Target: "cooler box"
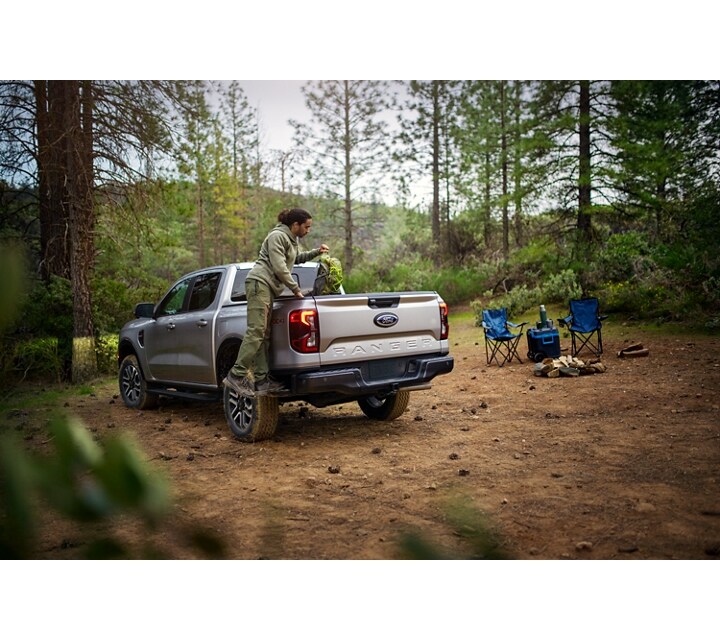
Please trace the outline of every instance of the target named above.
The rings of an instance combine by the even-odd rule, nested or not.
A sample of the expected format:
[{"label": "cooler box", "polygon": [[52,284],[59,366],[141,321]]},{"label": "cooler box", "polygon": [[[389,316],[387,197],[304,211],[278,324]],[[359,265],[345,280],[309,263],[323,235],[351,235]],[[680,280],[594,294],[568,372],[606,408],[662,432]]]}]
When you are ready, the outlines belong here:
[{"label": "cooler box", "polygon": [[561,356],[559,332],[557,328],[539,328],[527,330],[528,350],[528,359],[539,362],[548,357],[556,358]]}]

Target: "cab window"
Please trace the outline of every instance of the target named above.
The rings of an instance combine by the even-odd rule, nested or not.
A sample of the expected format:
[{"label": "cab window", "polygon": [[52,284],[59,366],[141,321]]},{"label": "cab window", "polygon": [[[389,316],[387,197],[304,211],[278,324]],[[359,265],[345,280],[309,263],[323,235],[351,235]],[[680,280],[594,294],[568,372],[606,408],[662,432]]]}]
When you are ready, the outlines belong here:
[{"label": "cab window", "polygon": [[191,282],[193,278],[188,278],[175,285],[168,293],[158,307],[156,314],[158,316],[174,315],[182,311],[185,298]]},{"label": "cab window", "polygon": [[188,311],[197,311],[205,309],[211,305],[214,301],[218,290],[221,278],[221,272],[214,272],[200,275],[195,279],[188,307]]}]

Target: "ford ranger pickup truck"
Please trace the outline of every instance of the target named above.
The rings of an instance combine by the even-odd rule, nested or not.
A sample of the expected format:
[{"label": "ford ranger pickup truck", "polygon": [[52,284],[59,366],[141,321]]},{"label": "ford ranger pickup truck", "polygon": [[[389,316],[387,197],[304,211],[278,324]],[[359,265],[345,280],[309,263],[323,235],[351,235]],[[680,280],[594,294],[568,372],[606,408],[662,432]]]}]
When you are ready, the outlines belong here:
[{"label": "ford ranger pickup truck", "polygon": [[279,404],[291,401],[305,401],[319,408],[356,400],[369,419],[394,420],[406,410],[410,392],[430,388],[433,377],[451,372],[455,363],[449,353],[448,307],[436,292],[412,292],[320,295],[324,276],[322,263],[310,262],[295,266],[293,273],[307,297],[295,298],[289,290],[275,300],[272,321],[271,352],[271,375],[284,383],[286,390],[271,395],[255,397],[241,396],[221,383],[234,363],[247,326],[245,279],[254,263],[240,263],[207,268],[190,273],[176,282],[158,304],[142,303],[135,307],[135,318],[120,331],[118,357],[120,394],[127,408],[148,409],[156,406],[159,395],[223,401],[228,426],[237,439],[250,442],[271,438],[277,427]]}]

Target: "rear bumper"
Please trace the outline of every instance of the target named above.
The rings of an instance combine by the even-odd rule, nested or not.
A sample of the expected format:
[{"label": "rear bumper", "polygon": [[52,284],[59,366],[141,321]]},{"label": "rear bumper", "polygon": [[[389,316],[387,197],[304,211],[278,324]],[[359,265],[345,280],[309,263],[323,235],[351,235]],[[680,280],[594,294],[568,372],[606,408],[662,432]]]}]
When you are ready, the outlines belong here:
[{"label": "rear bumper", "polygon": [[437,356],[439,357],[416,358],[411,360],[403,376],[380,379],[372,379],[359,367],[351,367],[300,373],[291,375],[288,385],[293,395],[302,396],[318,394],[337,394],[358,397],[369,395],[392,393],[408,387],[421,387],[431,381],[435,376],[450,373],[454,366],[454,359],[450,356]]}]

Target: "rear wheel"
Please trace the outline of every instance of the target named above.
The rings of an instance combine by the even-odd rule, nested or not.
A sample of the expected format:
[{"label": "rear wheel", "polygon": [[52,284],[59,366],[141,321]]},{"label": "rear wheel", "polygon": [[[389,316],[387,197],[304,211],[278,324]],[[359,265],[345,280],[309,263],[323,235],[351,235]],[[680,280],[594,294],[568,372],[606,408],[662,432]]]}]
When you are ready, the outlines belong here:
[{"label": "rear wheel", "polygon": [[120,394],[124,403],[127,407],[143,410],[157,407],[157,396],[153,394],[149,394],[147,390],[147,385],[136,356],[134,355],[128,355],[123,360],[120,366],[119,373],[119,384]]},{"label": "rear wheel", "polygon": [[409,403],[410,392],[401,390],[394,394],[382,397],[378,396],[370,396],[359,399],[358,404],[365,415],[372,419],[388,421],[394,420],[404,413]]},{"label": "rear wheel", "polygon": [[279,403],[278,398],[269,396],[251,397],[239,395],[235,390],[225,387],[223,395],[224,409],[228,425],[235,437],[244,442],[254,442],[267,439],[273,436],[277,426],[279,410]]}]

